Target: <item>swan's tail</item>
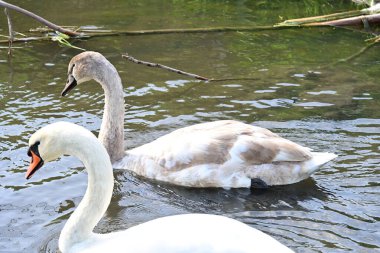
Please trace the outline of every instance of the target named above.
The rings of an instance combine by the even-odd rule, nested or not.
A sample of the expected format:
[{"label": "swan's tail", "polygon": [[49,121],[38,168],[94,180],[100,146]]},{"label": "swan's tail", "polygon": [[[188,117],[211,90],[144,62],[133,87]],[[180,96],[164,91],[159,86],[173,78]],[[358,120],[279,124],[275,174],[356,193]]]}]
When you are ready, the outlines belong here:
[{"label": "swan's tail", "polygon": [[305,161],[305,166],[308,170],[309,175],[313,174],[315,172],[320,169],[323,165],[337,157],[337,155],[333,153],[312,152],[311,152],[312,154],[312,158],[306,162]]}]

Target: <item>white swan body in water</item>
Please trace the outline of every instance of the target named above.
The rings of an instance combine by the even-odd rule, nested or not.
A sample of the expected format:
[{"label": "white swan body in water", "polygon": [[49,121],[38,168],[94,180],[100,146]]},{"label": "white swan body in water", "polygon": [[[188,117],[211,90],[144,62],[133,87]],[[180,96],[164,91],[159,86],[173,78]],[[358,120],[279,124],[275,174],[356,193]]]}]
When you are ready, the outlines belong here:
[{"label": "white swan body in water", "polygon": [[111,158],[114,168],[121,168],[130,170],[141,176],[182,186],[197,187],[214,187],[233,188],[244,187],[293,184],[307,178],[324,164],[335,158],[336,154],[312,152],[307,148],[283,138],[266,129],[231,120],[224,120],[198,124],[176,130],[149,143],[130,150],[124,151],[124,104],[123,89],[120,77],[114,66],[102,55],[96,52],[84,52],[72,58],[68,67],[68,81],[62,93],[62,97],[78,84],[93,79],[101,85],[105,93],[105,102],[104,113],[99,135],[100,140],[106,148]]},{"label": "white swan body in water", "polygon": [[76,156],[82,161],[88,172],[88,184],[86,192],[82,200],[70,217],[62,230],[59,240],[59,248],[62,253],[97,252],[163,253],[211,253],[216,252],[220,253],[273,252],[280,253],[293,251],[264,233],[238,221],[222,216],[203,214],[189,214],[170,216],[153,220],[130,228],[126,230],[107,234],[97,234],[92,231],[106,211],[112,196],[114,180],[111,162],[106,150],[96,137],[89,131],[75,124],[64,122],[59,122],[45,126],[30,137],[28,155],[33,158],[26,174],[27,180],[45,163],[56,159],[63,154]]}]

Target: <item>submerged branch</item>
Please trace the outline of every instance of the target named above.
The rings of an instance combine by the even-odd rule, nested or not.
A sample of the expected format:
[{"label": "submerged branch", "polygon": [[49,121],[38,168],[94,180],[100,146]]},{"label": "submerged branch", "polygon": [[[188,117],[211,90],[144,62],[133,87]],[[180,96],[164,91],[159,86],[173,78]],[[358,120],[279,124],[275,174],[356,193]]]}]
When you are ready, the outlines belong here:
[{"label": "submerged branch", "polygon": [[364,47],[356,53],[346,58],[342,59],[340,59],[337,63],[336,61],[336,65],[338,63],[342,63],[351,61],[357,58],[361,55],[365,53],[368,50],[377,44],[376,41],[373,42]]}]

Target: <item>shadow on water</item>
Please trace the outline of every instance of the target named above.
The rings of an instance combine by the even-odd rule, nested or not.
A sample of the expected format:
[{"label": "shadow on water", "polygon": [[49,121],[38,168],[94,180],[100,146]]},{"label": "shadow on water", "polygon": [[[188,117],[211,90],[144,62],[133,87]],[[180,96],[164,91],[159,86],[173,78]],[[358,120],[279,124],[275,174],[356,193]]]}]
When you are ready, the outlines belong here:
[{"label": "shadow on water", "polygon": [[166,202],[176,206],[189,212],[213,213],[218,214],[225,214],[237,212],[242,212],[248,210],[268,210],[288,208],[299,208],[299,201],[304,201],[313,198],[324,200],[328,197],[328,192],[318,186],[313,179],[308,179],[298,183],[287,186],[283,186],[271,187],[267,189],[232,189],[228,190],[222,189],[203,189],[178,187],[164,184],[153,184],[151,190],[155,192],[158,196]]}]

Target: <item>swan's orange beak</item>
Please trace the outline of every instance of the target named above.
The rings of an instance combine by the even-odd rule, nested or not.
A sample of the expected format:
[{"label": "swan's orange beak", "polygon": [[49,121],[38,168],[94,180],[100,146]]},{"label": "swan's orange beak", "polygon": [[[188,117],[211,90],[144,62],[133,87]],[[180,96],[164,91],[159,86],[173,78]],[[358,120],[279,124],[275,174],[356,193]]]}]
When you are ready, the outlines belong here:
[{"label": "swan's orange beak", "polygon": [[30,150],[28,151],[28,155],[32,157],[31,162],[28,169],[27,170],[25,178],[28,179],[30,179],[35,172],[40,168],[41,168],[44,163],[42,159],[39,155],[35,154],[34,151]]},{"label": "swan's orange beak", "polygon": [[68,79],[64,88],[62,92],[61,91],[61,96],[65,96],[68,93],[77,85],[77,81],[76,80],[71,73],[70,75],[69,73],[68,78]]}]

